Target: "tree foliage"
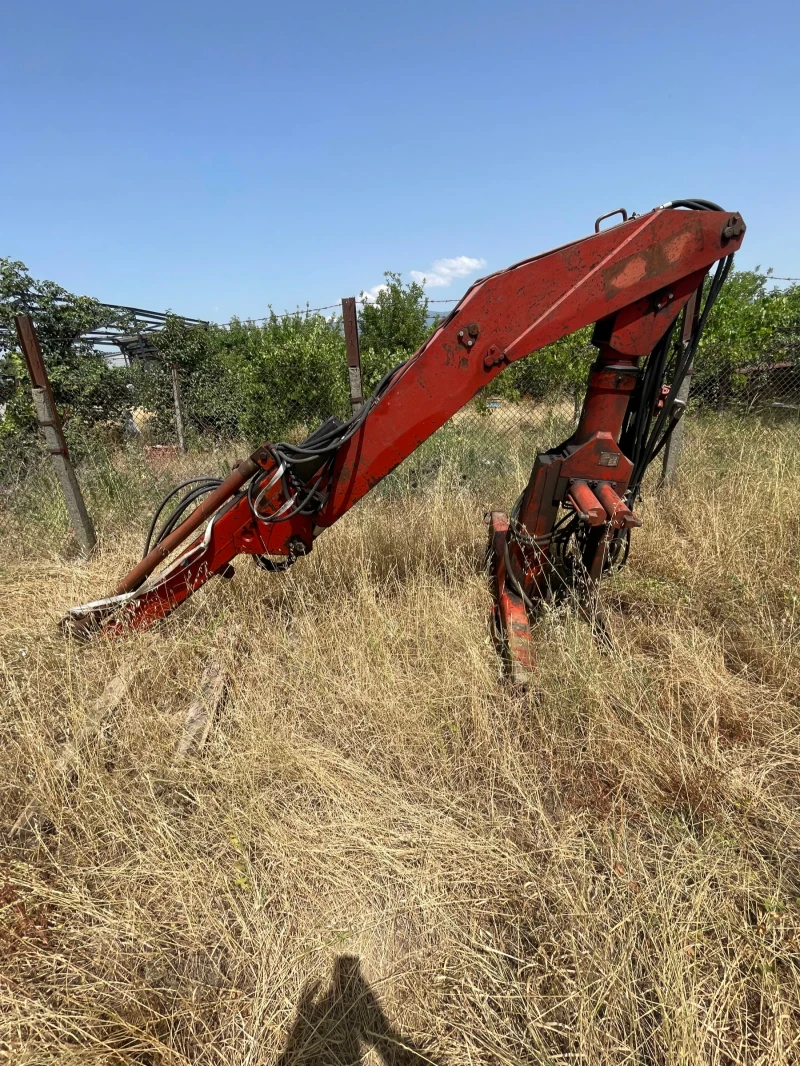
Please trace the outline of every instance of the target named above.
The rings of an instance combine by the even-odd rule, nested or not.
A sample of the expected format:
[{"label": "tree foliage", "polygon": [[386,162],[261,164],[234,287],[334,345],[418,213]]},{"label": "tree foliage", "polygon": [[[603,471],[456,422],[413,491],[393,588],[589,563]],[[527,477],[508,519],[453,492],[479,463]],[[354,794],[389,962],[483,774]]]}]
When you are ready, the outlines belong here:
[{"label": "tree foliage", "polygon": [[[307,315],[301,313],[285,317],[272,316],[262,324],[234,320],[227,331],[219,330],[216,336],[218,361],[230,394],[240,396],[238,417],[242,433],[253,439],[275,439],[295,427],[312,428],[331,414],[345,416],[348,406],[348,395],[345,350],[340,320],[326,318],[319,314]],[[209,397],[214,384],[207,379],[202,386]]]},{"label": "tree foliage", "polygon": [[422,285],[417,282],[403,283],[400,273],[385,272],[385,284],[380,287],[374,300],[369,300],[363,291],[361,295],[362,302],[358,316],[361,347],[379,352],[405,352],[409,355],[417,350],[430,332],[430,326],[428,321],[429,303]]},{"label": "tree foliage", "polygon": [[3,407],[3,416],[0,420],[0,447],[6,449],[28,437],[35,423],[27,369],[18,345],[14,315],[27,312],[33,316],[57,407],[68,432],[77,424],[93,426],[100,422],[124,419],[130,400],[126,373],[109,366],[102,355],[81,338],[82,334],[103,326],[126,327],[127,321],[91,297],[73,295],[54,282],[34,280],[23,263],[0,257],[0,403]]},{"label": "tree foliage", "polygon": [[780,361],[796,362],[800,354],[800,284],[785,289],[769,288],[770,272],[756,271],[734,271],[724,285],[710,314],[700,343],[696,363],[694,385],[695,391],[714,389],[721,398],[728,397],[737,385],[738,372],[755,363],[766,365]]},{"label": "tree foliage", "polygon": [[165,439],[174,438],[175,423],[172,372],[173,365],[177,368],[181,391],[214,362],[215,352],[210,328],[203,325],[190,325],[177,315],[168,314],[163,328],[150,338],[158,352],[158,358],[144,361],[134,360],[129,374],[137,407],[150,415],[149,432]]},{"label": "tree foliage", "polygon": [[[7,455],[10,445],[30,441],[35,429],[27,370],[18,349],[13,314],[26,310],[34,316],[57,405],[69,434],[109,422],[121,424],[133,405],[149,413],[148,429],[153,438],[172,442],[175,436],[171,372],[177,366],[188,440],[244,438],[253,441],[300,435],[332,414],[345,418],[349,412],[345,350],[341,319],[308,313],[270,317],[260,322],[234,320],[227,326],[190,326],[177,316],[168,315],[164,328],[151,336],[160,357],[127,369],[112,367],[82,336],[104,325],[127,331],[133,324],[91,298],[75,296],[53,282],[33,280],[23,263],[0,258],[0,455]],[[733,272],[710,316],[697,357],[695,391],[726,403],[735,393],[742,368],[754,363],[797,362],[800,357],[800,286],[780,290],[771,285],[770,274],[758,270]],[[423,285],[403,282],[400,274],[389,272],[374,301],[362,296],[359,322],[365,394],[369,395],[385,372],[419,348],[434,327]],[[536,352],[493,380],[490,391],[511,398],[581,397],[595,352],[589,327]]]},{"label": "tree foliage", "polygon": [[575,399],[581,395],[585,389],[589,367],[596,357],[597,350],[591,343],[593,327],[590,326],[569,335],[514,364],[504,376],[510,379],[504,388],[514,390],[514,394],[528,396],[534,399],[542,399],[549,396],[560,395]]},{"label": "tree foliage", "polygon": [[362,302],[358,316],[364,390],[368,395],[388,370],[414,353],[431,332],[432,326],[429,317],[429,302],[422,285],[417,282],[403,283],[400,273],[384,272],[385,283],[379,290],[374,300],[361,293]]},{"label": "tree foliage", "polygon": [[345,415],[348,405],[345,347],[339,321],[301,313],[284,317],[273,315],[261,323],[233,319],[227,328],[191,326],[170,315],[163,331],[152,337],[161,357],[132,369],[138,402],[153,415],[148,429],[166,441],[174,437],[174,413],[171,368],[176,365],[186,431],[190,440],[243,438],[250,441],[275,440],[290,432],[311,428],[331,414]]}]

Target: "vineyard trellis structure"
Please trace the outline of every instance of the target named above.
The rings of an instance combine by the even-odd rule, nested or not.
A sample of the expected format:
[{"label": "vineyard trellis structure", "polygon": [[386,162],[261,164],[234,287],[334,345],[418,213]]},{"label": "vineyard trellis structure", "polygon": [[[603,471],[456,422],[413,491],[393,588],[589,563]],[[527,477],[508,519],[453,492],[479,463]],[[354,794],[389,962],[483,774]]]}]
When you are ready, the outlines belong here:
[{"label": "vineyard trellis structure", "polygon": [[160,354],[155,341],[155,336],[164,326],[169,318],[174,317],[187,326],[209,327],[210,323],[204,320],[178,315],[173,316],[171,312],[159,312],[123,305],[100,303],[102,309],[115,312],[129,320],[131,327],[123,331],[111,326],[98,328],[82,335],[81,339],[91,344],[109,358],[113,354],[108,350],[117,348],[127,367],[138,360],[142,362],[160,359]]}]

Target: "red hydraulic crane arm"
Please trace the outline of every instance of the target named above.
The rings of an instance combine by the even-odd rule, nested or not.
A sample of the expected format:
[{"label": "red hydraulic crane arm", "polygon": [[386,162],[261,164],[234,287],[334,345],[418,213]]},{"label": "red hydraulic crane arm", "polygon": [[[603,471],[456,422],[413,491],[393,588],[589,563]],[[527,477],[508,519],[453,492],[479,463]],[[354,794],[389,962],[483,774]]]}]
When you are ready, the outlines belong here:
[{"label": "red hydraulic crane arm", "polygon": [[[655,309],[639,302],[700,271],[703,275],[714,262],[736,250],[741,239],[721,236],[731,216],[725,212],[660,209],[512,267],[477,282],[421,349],[406,363],[364,423],[363,429],[339,450],[332,494],[316,524],[328,527],[498,375],[509,364],[581,328],[628,308],[643,318]],[[662,310],[664,316],[673,315],[668,298]]]},{"label": "red hydraulic crane arm", "polygon": [[[497,376],[509,364],[591,323],[611,322],[616,351],[649,352],[702,282],[709,266],[738,250],[745,229],[739,217],[719,210],[677,210],[665,206],[477,281],[420,350],[400,367],[341,434],[325,462],[305,467],[285,459],[285,453],[299,454],[303,449],[266,445],[254,452],[214,493],[123,578],[112,597],[70,610],[64,623],[82,633],[101,627],[112,633],[125,626],[145,626],[164,616],[213,575],[231,576],[231,559],[242,553],[253,554],[267,569],[279,569],[266,556],[297,557],[311,550],[314,538],[343,514]],[[206,529],[162,574],[152,575],[162,560],[206,522]],[[296,503],[306,492],[319,506]]]}]

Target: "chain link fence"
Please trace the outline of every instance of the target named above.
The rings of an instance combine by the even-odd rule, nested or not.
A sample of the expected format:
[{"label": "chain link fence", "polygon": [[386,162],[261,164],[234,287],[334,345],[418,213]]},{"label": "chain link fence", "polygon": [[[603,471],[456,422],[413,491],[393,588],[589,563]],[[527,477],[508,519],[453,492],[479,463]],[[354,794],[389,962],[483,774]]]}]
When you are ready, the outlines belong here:
[{"label": "chain link fence", "polygon": [[[262,441],[283,439],[298,443],[330,414],[345,422],[351,415],[346,364],[342,354],[341,367],[330,367],[325,381],[304,382],[300,368],[296,377],[296,395],[290,395],[277,404],[266,397],[262,412],[244,408],[237,396],[216,378],[174,369],[169,376],[164,373],[160,402],[155,406],[150,395],[137,394],[125,435],[140,442],[156,465],[162,457],[229,449],[236,442],[244,449]],[[501,443],[527,434],[536,441],[536,450],[554,445],[577,425],[586,386],[565,384],[538,396],[514,394],[514,390],[485,391],[460,411],[437,433],[443,438],[474,437],[486,443],[495,439]],[[759,417],[800,415],[800,361],[768,360],[717,370],[701,364],[693,371],[689,401],[689,416],[718,413]]]},{"label": "chain link fence", "polygon": [[700,367],[694,377],[691,394],[692,408],[710,411],[731,411],[746,414],[762,414],[768,412],[800,412],[800,360],[788,359],[766,360],[728,369],[718,374]]},{"label": "chain link fence", "polygon": [[[345,349],[323,319],[317,331],[307,318],[302,332],[290,322],[270,340],[269,361],[259,349],[257,331],[246,324],[231,330],[214,361],[170,362],[157,352],[128,366],[129,407],[125,419],[93,426],[89,432],[79,420],[65,419],[66,435],[90,512],[101,532],[124,526],[144,529],[155,507],[174,485],[200,476],[225,477],[234,462],[266,440],[298,443],[330,414],[345,421],[351,414]],[[444,478],[453,491],[469,491],[487,508],[508,500],[509,480],[521,485],[528,476],[537,452],[568,438],[577,423],[584,390],[574,372],[563,383],[550,377],[539,396],[501,387],[505,374],[452,418],[376,489],[381,495],[417,492]],[[800,364],[786,358],[741,366],[697,365],[690,395],[688,420],[723,413],[747,417],[800,418]],[[66,525],[62,505],[43,444],[37,436],[17,465],[9,464],[0,481],[4,507],[24,513],[27,521]],[[383,368],[367,353],[364,369],[367,396]],[[226,359],[226,352],[241,354],[244,345],[248,357]],[[594,349],[584,352],[587,366]]]}]

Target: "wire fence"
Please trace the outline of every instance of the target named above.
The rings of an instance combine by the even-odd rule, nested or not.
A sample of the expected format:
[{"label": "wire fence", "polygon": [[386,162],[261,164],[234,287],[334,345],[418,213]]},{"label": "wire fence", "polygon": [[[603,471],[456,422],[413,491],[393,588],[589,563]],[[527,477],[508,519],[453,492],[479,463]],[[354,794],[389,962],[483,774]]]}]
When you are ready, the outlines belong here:
[{"label": "wire fence", "polygon": [[[344,422],[352,415],[344,350],[334,345],[323,360],[305,364],[289,344],[285,362],[260,375],[257,387],[213,368],[168,366],[158,359],[142,361],[129,380],[129,412],[124,421],[92,427],[91,434],[77,421],[66,419],[65,430],[90,513],[100,528],[143,527],[159,500],[177,483],[198,476],[224,477],[235,462],[265,440],[298,443],[331,414]],[[524,394],[501,388],[503,374],[494,385],[457,413],[376,490],[381,494],[419,492],[444,479],[453,491],[469,491],[486,508],[507,500],[509,478],[519,483],[528,476],[537,452],[570,437],[579,416],[585,387],[552,380],[544,392]],[[687,416],[688,423],[703,415],[723,413],[752,418],[800,419],[800,360],[765,358],[762,362],[718,368],[702,363],[695,370]],[[31,517],[58,506],[59,491],[42,492],[42,481],[53,480],[45,447],[37,437],[10,478],[6,470],[0,488],[6,506],[22,508]]]},{"label": "wire fence", "polygon": [[[285,395],[284,384],[266,399],[262,413],[244,410],[240,398],[226,390],[225,384],[203,375],[179,370],[172,380],[171,396],[162,395],[159,405],[152,404],[152,393],[132,393],[132,414],[122,436],[136,438],[155,451],[186,448],[204,451],[216,443],[247,439],[252,442],[282,437],[296,443],[331,414],[345,422],[352,414],[348,391],[347,367],[343,357],[340,368],[330,368],[325,380],[304,381],[299,371],[293,395]],[[695,367],[689,401],[689,414],[719,412],[758,416],[768,413],[795,412],[800,416],[800,360],[767,360],[716,371],[703,366]],[[528,428],[549,428],[554,421],[576,423],[586,387],[572,386],[566,381],[542,394],[516,395],[510,390],[485,391],[452,418],[446,427],[469,426],[502,437],[524,422]]]}]

